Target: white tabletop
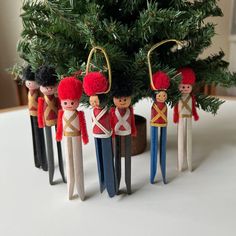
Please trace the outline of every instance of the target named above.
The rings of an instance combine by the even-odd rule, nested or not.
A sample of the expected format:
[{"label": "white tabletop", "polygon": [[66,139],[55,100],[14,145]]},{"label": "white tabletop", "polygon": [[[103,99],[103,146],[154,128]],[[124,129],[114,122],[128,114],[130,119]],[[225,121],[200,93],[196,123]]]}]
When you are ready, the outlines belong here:
[{"label": "white tabletop", "polygon": [[[202,235],[213,236],[236,236],[236,102],[230,101],[222,106],[217,116],[200,112],[200,121],[195,123],[193,129],[193,156],[195,169],[193,173],[186,171],[182,173],[177,172],[177,128],[172,122],[172,111],[169,111],[170,124],[168,129],[167,174],[169,183],[165,185],[160,181],[154,185],[149,184],[149,151],[132,159],[132,181],[134,193],[130,196],[120,195],[110,199],[106,192],[99,194],[99,188],[93,138],[90,135],[90,144],[84,148],[84,159],[85,181],[87,200],[82,203],[78,198],[72,201],[67,200],[67,190],[66,185],[61,183],[51,187],[48,182],[48,173],[34,168],[32,150],[30,124],[27,110],[5,113],[0,114],[0,145],[1,149],[0,180],[0,235],[4,236],[15,235],[29,236],[100,235],[130,235],[191,236],[198,236]],[[151,104],[147,101],[143,101],[136,106],[136,113],[149,117],[150,108]],[[90,112],[86,111],[89,133],[91,134]],[[124,178],[120,186],[124,188]],[[55,177],[60,180],[58,171]]]}]

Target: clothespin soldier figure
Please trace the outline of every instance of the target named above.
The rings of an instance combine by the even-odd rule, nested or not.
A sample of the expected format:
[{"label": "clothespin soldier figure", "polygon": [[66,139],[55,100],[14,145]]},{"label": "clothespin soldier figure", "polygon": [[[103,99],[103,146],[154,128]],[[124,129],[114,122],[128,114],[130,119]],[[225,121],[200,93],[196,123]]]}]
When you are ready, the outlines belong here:
[{"label": "clothespin soldier figure", "polygon": [[33,147],[34,155],[34,162],[36,167],[39,168],[41,167],[44,171],[48,170],[45,148],[44,134],[43,129],[39,128],[38,123],[38,107],[39,87],[40,87],[36,81],[35,80],[35,74],[32,70],[31,66],[29,64],[25,69],[24,67],[22,80],[25,82],[25,85],[28,89],[28,107],[30,115],[31,124],[32,132]]},{"label": "clothespin soldier figure", "polygon": [[[92,115],[93,135],[95,139],[96,154],[99,177],[100,187],[101,194],[104,190],[106,188],[109,196],[111,197],[115,196],[117,192],[117,188],[116,177],[114,167],[114,159],[112,145],[112,132],[110,118],[109,110],[105,98],[105,94],[109,93],[111,85],[111,70],[109,60],[107,55],[104,49],[99,47],[94,47],[91,51],[88,60],[87,64],[86,75],[83,80],[83,84],[84,92],[90,97],[89,100],[90,104],[93,108]],[[97,50],[101,51],[104,55],[108,66],[109,82],[105,76],[100,72],[89,72],[90,64],[92,56]]]},{"label": "clothespin soldier figure", "polygon": [[192,171],[192,116],[196,122],[199,118],[196,108],[196,103],[194,95],[192,94],[193,86],[196,80],[195,72],[190,68],[181,68],[178,72],[182,74],[182,80],[179,86],[179,89],[182,95],[181,99],[178,103],[174,108],[174,122],[178,124],[178,167],[179,171],[183,171],[184,157],[187,157],[187,162],[189,171]]},{"label": "clothespin soldier figure", "polygon": [[166,184],[166,150],[167,128],[168,121],[167,118],[167,103],[166,105],[167,97],[167,91],[170,85],[170,80],[167,74],[161,71],[157,71],[153,76],[152,81],[151,88],[154,92],[153,100],[154,100],[151,111],[151,124],[150,122],[151,128],[151,172],[150,181],[153,185],[157,170],[157,166],[158,144],[158,131],[160,131],[160,144],[159,148],[160,154],[160,162],[162,178],[164,183]]},{"label": "clothespin soldier figure", "polygon": [[[55,97],[55,93],[57,92],[57,76],[55,71],[52,67],[46,66],[41,66],[36,72],[36,81],[40,86],[40,90],[43,94],[45,96],[38,99],[38,123],[40,128],[45,128],[46,136],[46,146],[48,163],[49,177],[49,182],[52,186],[53,182],[53,178],[55,169],[54,160],[53,144],[52,139],[52,134],[51,127],[55,126],[55,131],[56,129],[57,122],[59,103],[58,98]],[[61,143],[57,141],[57,148],[59,168],[63,181],[66,182],[64,174],[64,168],[61,147]]]},{"label": "clothespin soldier figure", "polygon": [[157,165],[158,143],[158,132],[160,128],[160,160],[161,172],[164,184],[166,184],[166,150],[167,128],[167,107],[166,103],[167,99],[167,91],[170,86],[170,79],[167,74],[161,71],[157,71],[154,75],[152,71],[151,56],[153,52],[161,46],[168,43],[177,44],[170,49],[172,50],[174,49],[181,50],[183,46],[183,42],[173,39],[168,39],[160,42],[152,46],[147,55],[151,88],[154,92],[153,98],[154,102],[152,107],[151,124],[151,168],[150,181],[153,185],[157,170]]},{"label": "clothespin soldier figure", "polygon": [[110,111],[111,115],[111,121],[114,137],[115,135],[115,167],[117,178],[117,186],[119,190],[119,188],[121,177],[121,142],[123,138],[125,145],[124,149],[125,153],[124,152],[125,158],[125,181],[128,195],[132,193],[131,186],[131,136],[136,136],[137,132],[135,122],[133,107],[131,106],[132,86],[131,82],[127,81],[118,80],[115,84],[112,95],[113,95],[113,102],[116,107],[112,107]]},{"label": "clothespin soldier figure", "polygon": [[63,134],[66,138],[65,146],[66,158],[67,174],[68,196],[71,201],[74,191],[74,185],[76,185],[77,191],[79,196],[82,201],[85,199],[84,182],[83,160],[82,149],[82,139],[84,144],[88,144],[88,136],[87,132],[86,123],[83,111],[77,111],[83,91],[82,82],[74,77],[67,77],[62,79],[58,87],[58,94],[61,104],[62,109],[59,111],[57,127],[57,133],[56,137],[57,141],[61,141]]}]

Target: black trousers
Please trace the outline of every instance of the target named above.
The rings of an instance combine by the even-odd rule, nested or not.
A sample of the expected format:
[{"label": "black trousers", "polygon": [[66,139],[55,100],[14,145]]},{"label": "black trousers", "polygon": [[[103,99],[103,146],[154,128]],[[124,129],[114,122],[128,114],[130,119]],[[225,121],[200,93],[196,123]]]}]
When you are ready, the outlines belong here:
[{"label": "black trousers", "polygon": [[115,138],[115,161],[115,166],[117,178],[118,189],[119,189],[121,177],[121,145],[122,137],[124,140],[124,152],[125,162],[125,181],[128,195],[132,193],[131,186],[131,135],[121,136],[116,135]]},{"label": "black trousers", "polygon": [[[46,146],[48,163],[49,177],[49,182],[52,186],[54,184],[53,180],[55,169],[54,159],[53,142],[52,135],[52,131],[50,126],[46,126],[45,128],[46,138]],[[65,182],[66,184],[66,180],[64,172],[64,166],[63,159],[62,155],[61,142],[56,142],[57,146],[59,169],[64,183]],[[55,125],[55,130],[57,129]]]},{"label": "black trousers", "polygon": [[34,161],[35,165],[37,168],[41,168],[45,171],[49,170],[48,169],[47,159],[46,155],[45,142],[44,135],[44,131],[43,129],[38,127],[38,125],[37,116],[30,116],[32,132],[33,147],[34,155]]}]

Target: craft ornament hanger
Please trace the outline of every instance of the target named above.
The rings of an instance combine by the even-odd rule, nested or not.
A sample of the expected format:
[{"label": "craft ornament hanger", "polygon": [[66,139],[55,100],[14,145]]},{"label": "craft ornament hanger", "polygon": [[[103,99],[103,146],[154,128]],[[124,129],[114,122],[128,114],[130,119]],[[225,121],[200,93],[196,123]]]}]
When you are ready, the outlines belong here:
[{"label": "craft ornament hanger", "polygon": [[[157,90],[154,85],[152,77],[153,77],[152,67],[151,62],[151,55],[153,52],[154,51],[161,46],[168,43],[173,42],[177,44],[177,49],[180,50],[185,46],[186,46],[186,43],[183,41],[179,41],[175,39],[167,39],[169,40],[164,40],[158,43],[151,47],[151,48],[148,52],[147,56],[149,71],[150,82],[151,86],[154,89],[152,90]],[[172,78],[172,79],[180,75],[180,73],[176,75]]]},{"label": "craft ornament hanger", "polygon": [[109,84],[108,89],[104,92],[100,93],[96,93],[99,95],[100,94],[106,94],[110,92],[112,83],[112,75],[110,62],[107,54],[104,48],[103,48],[99,46],[94,46],[96,47],[93,47],[89,54],[86,67],[86,76],[90,71],[92,63],[91,65],[91,63],[93,55],[97,53],[98,49],[104,56],[106,61],[108,73],[108,80]]}]

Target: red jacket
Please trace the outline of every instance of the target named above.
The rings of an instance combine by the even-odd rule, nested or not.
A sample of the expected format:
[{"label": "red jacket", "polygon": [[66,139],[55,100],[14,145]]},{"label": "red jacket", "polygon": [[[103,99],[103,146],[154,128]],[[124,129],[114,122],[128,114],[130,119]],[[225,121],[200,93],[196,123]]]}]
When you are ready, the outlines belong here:
[{"label": "red jacket", "polygon": [[107,108],[93,108],[92,115],[93,129],[93,133],[94,137],[103,138],[107,138],[111,136],[112,134],[112,132],[110,120],[110,115]]},{"label": "red jacket", "polygon": [[123,136],[128,135],[136,136],[137,135],[137,131],[135,123],[135,118],[133,110],[133,107],[130,107],[126,109],[123,109],[112,107],[110,111],[111,119],[111,124],[114,136],[115,135],[119,135]]},{"label": "red jacket", "polygon": [[[84,144],[87,144],[89,140],[88,139],[88,135],[87,130],[86,123],[83,111],[78,111],[77,114],[81,131],[82,139]],[[58,114],[57,127],[56,139],[57,141],[61,141],[62,140],[63,128],[63,117],[64,111],[61,109],[60,109]]]},{"label": "red jacket", "polygon": [[28,106],[29,112],[31,116],[37,116],[38,114],[38,104],[39,90],[37,89],[33,90],[29,90],[28,93]]},{"label": "red jacket", "polygon": [[166,103],[163,103],[155,101],[153,104],[151,111],[151,126],[160,127],[166,127],[168,122],[167,117],[167,107]]},{"label": "red jacket", "polygon": [[60,106],[59,100],[54,95],[50,95],[48,96],[44,95],[44,98],[40,97],[38,99],[38,123],[40,128],[42,128],[46,126],[55,126],[57,123],[58,110]]}]

